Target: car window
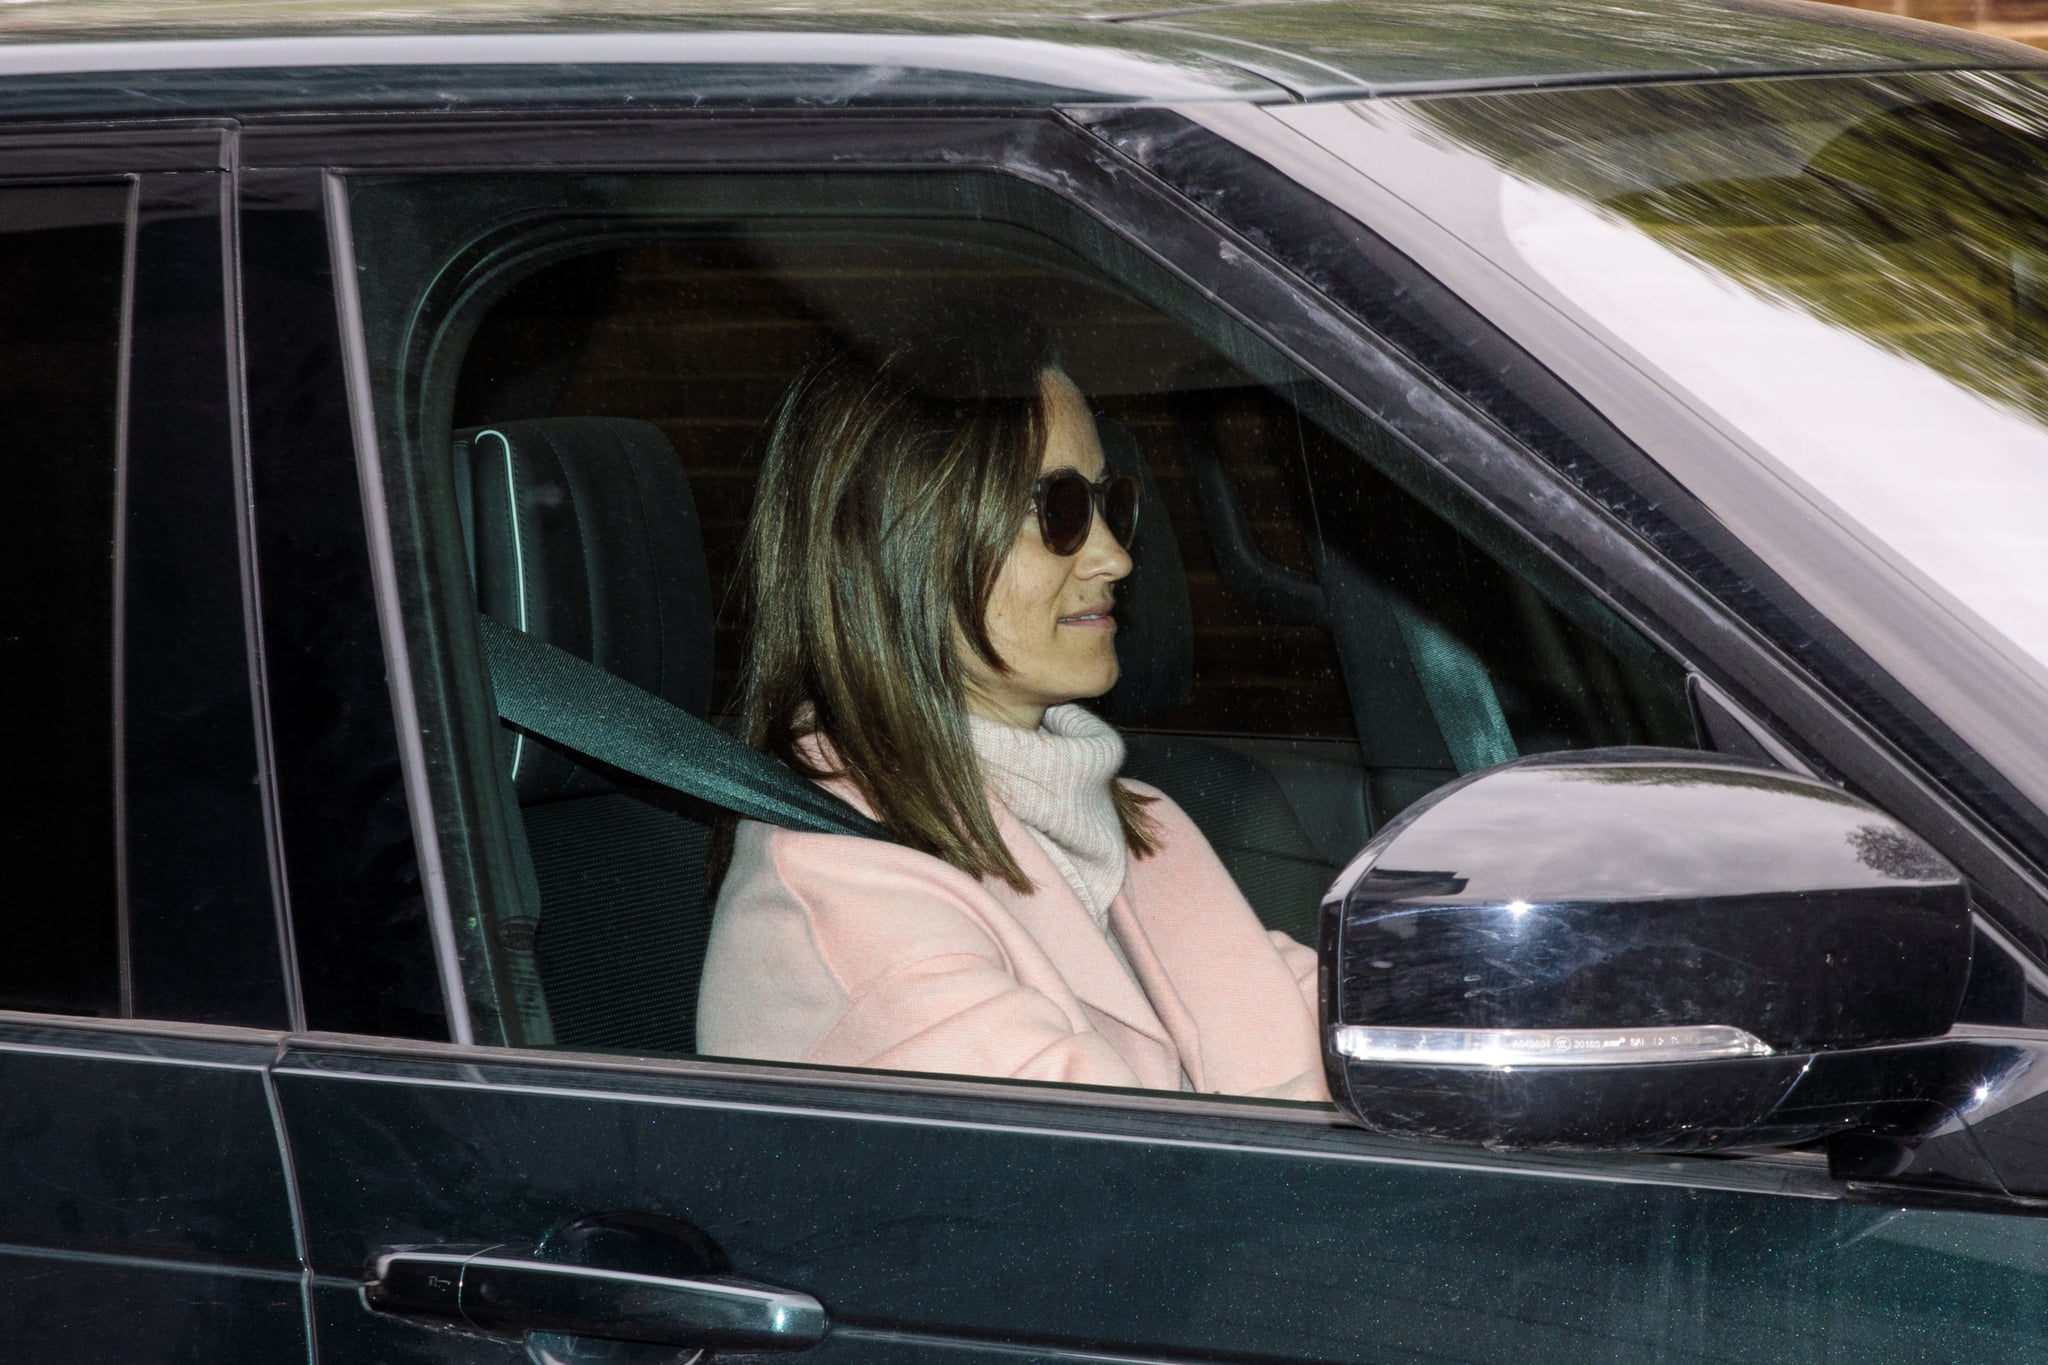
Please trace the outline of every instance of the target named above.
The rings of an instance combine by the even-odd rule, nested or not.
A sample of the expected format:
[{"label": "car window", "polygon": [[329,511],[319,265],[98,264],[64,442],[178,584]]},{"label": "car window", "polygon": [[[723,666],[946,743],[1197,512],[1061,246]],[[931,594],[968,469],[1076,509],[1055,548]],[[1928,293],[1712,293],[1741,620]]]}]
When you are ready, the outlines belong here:
[{"label": "car window", "polygon": [[0,1007],[110,1016],[121,1012],[114,640],[118,501],[118,420],[130,186],[110,183],[0,189],[0,413],[12,481],[0,539],[0,579],[11,585],[0,636],[0,675],[6,690],[0,740],[14,769],[0,823],[0,851],[10,878],[9,946],[0,956]]},{"label": "car window", "polygon": [[[1108,470],[1140,479],[1145,507],[1118,592],[1118,683],[1094,708],[1124,733],[1124,775],[1156,786],[1189,815],[1265,927],[1313,944],[1320,894],[1374,830],[1443,781],[1518,754],[1606,745],[1695,743],[1683,672],[1597,598],[1427,469],[1396,435],[1289,365],[1203,299],[1052,195],[995,175],[952,176],[650,176],[410,177],[354,181],[351,223],[383,440],[425,474],[421,522],[455,581],[441,600],[541,636],[730,729],[752,619],[737,582],[771,414],[820,345],[879,332],[895,318],[963,298],[1038,320],[1095,416]],[[472,980],[493,981],[511,1039],[672,1056],[697,1050],[695,1000],[712,921],[706,887],[717,812],[507,730],[490,775],[530,903],[467,938]],[[631,478],[587,472],[608,461]]]}]

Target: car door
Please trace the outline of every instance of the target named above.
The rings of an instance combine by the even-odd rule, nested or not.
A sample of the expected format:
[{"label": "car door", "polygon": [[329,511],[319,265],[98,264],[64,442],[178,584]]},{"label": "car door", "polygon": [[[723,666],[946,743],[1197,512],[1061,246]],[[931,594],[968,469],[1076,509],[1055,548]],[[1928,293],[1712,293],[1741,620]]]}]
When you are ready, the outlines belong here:
[{"label": "car door", "polygon": [[253,686],[250,592],[228,252],[228,128],[198,123],[127,128],[8,128],[0,137],[0,270],[8,303],[0,330],[9,473],[4,559],[10,600],[0,650],[9,701],[1,724],[14,778],[1,831],[12,885],[0,987],[0,1354],[12,1359],[302,1359],[310,1348],[291,1198],[265,1072],[296,1009],[272,875],[265,735]]},{"label": "car door", "polygon": [[[1077,127],[1051,115],[593,122],[253,129],[242,174],[252,433],[268,614],[313,612],[320,628],[274,621],[271,703],[308,741],[280,759],[281,821],[311,1034],[289,1040],[271,1072],[298,1188],[320,1350],[327,1358],[420,1361],[568,1359],[612,1336],[878,1361],[1146,1359],[1805,1359],[2038,1349],[2048,1240],[2023,1216],[1872,1202],[1811,1151],[1722,1159],[1511,1154],[1373,1138],[1319,1105],[772,1065],[565,1038],[530,986],[554,910],[532,917],[536,825],[510,785],[479,653],[457,434],[493,422],[595,399],[540,330],[487,329],[481,299],[547,324],[593,296],[587,276],[517,295],[541,265],[636,250],[605,283],[631,306],[596,319],[624,355],[646,350],[645,318],[714,285],[768,279],[813,310],[856,305],[876,277],[818,267],[785,289],[823,214],[864,216],[853,241],[915,260],[1006,259],[1041,290],[1063,269],[1106,295],[1125,289],[1209,349],[1171,352],[1170,381],[1102,406],[1163,451],[1183,398],[1267,404],[1207,429],[1236,439],[1278,421],[1300,453],[1269,468],[1247,453],[1174,457],[1176,528],[1244,528],[1259,551],[1214,569],[1220,615],[1314,581],[1337,616],[1366,599],[1340,576],[1374,569],[1366,549],[1337,563],[1338,531],[1288,547],[1290,515],[1258,489],[1298,477],[1358,515],[1409,497],[1456,539],[1440,579],[1386,582],[1478,659],[1514,640],[1466,599],[1553,603],[1495,613],[1561,642],[1613,631],[1605,669],[1650,640],[1609,604],[1657,601],[1673,578],[1436,377]],[[1342,792],[1356,816],[1299,800],[1305,841],[1368,829],[1473,754],[1448,738],[1424,666],[1344,627],[1287,622],[1280,607],[1214,631],[1202,646],[1252,702],[1142,733],[1241,757],[1283,788]],[[1411,668],[1407,730],[1357,716],[1349,657]],[[1537,672],[1492,690],[1495,733],[1529,747],[1571,707],[1542,701]],[[1639,660],[1645,697],[1716,687],[1660,642]],[[1459,458],[1526,490],[1504,509],[1442,475]],[[945,236],[891,247],[874,225],[944,221]],[[1291,706],[1315,720],[1262,735],[1232,728]],[[1770,733],[1724,699],[1716,723],[1761,745]],[[1133,333],[1088,332],[1109,374]],[[996,228],[1024,221],[1050,244],[1038,258]],[[1644,700],[1631,724],[1655,739],[1663,712]],[[1201,377],[1217,353],[1236,367],[1221,386]],[[739,343],[699,337],[693,353],[726,357]],[[1369,448],[1392,474],[1357,474]]]}]

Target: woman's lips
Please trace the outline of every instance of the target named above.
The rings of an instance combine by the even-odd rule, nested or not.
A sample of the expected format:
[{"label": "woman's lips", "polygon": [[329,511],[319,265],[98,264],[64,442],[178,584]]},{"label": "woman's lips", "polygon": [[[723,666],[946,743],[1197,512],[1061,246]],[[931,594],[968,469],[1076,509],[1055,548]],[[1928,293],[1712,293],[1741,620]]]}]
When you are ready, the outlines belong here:
[{"label": "woman's lips", "polygon": [[1058,618],[1058,625],[1080,629],[1103,630],[1113,631],[1117,628],[1112,608],[1104,607],[1084,613],[1079,613]]}]

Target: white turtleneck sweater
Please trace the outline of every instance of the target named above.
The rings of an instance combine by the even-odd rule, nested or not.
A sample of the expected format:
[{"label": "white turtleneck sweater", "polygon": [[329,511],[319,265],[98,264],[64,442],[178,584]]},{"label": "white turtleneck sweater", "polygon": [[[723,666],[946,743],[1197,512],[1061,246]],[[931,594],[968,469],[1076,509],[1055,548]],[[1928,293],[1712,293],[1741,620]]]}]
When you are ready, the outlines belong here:
[{"label": "white turtleneck sweater", "polygon": [[[1109,908],[1124,884],[1128,852],[1111,791],[1126,754],[1123,740],[1113,727],[1078,704],[1049,707],[1038,730],[1028,731],[969,713],[970,736],[987,781],[995,795],[1035,840],[1094,919],[1126,973],[1137,979],[1124,949],[1109,924]],[[1180,1089],[1193,1089],[1185,1067],[1180,1074]]]},{"label": "white turtleneck sweater", "polygon": [[1061,705],[1046,710],[1041,728],[1031,732],[972,714],[968,718],[972,743],[995,796],[1023,824],[1106,934],[1110,905],[1124,884],[1127,850],[1112,796],[1112,784],[1123,763],[1126,747],[1115,729],[1079,705]]}]

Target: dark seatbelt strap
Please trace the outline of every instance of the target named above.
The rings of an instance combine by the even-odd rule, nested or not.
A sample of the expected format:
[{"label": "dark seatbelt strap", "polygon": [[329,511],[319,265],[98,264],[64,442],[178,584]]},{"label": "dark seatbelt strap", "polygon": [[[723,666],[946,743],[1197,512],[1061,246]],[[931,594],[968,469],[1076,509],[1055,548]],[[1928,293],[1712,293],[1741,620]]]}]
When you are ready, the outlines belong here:
[{"label": "dark seatbelt strap", "polygon": [[844,834],[895,842],[889,831],[845,802],[694,715],[578,657],[480,614],[478,624],[501,718],[517,728],[579,754],[744,817],[795,830]]},{"label": "dark seatbelt strap", "polygon": [[1467,647],[1341,551],[1322,544],[1318,558],[1319,580],[1331,603],[1327,616],[1352,700],[1360,740],[1370,767],[1398,770],[1441,770],[1446,766],[1464,775],[1518,755],[1486,668]]},{"label": "dark seatbelt strap", "polygon": [[1392,778],[1398,773],[1412,788],[1420,775],[1452,769],[1464,775],[1518,755],[1486,668],[1472,651],[1349,556],[1317,536],[1318,574],[1314,579],[1271,563],[1259,549],[1205,421],[1183,416],[1181,434],[1204,523],[1214,545],[1218,569],[1233,594],[1280,619],[1325,627],[1334,634],[1365,767]]},{"label": "dark seatbelt strap", "polygon": [[1399,627],[1440,733],[1459,774],[1467,774],[1516,757],[1518,752],[1499,704],[1497,693],[1483,665],[1464,643],[1390,593]]}]

